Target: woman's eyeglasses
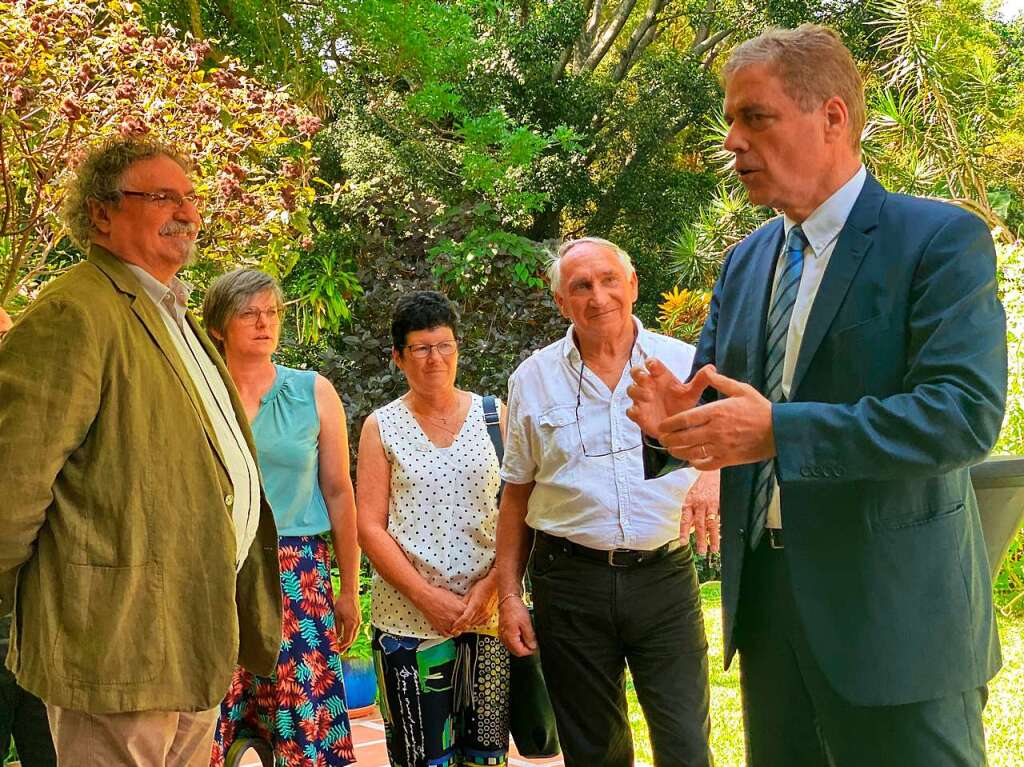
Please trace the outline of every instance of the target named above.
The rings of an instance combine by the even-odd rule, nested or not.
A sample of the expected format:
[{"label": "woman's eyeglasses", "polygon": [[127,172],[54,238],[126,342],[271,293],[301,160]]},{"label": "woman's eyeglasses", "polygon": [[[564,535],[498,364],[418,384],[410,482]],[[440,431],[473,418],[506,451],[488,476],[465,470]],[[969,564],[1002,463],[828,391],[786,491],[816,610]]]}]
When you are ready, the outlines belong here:
[{"label": "woman's eyeglasses", "polygon": [[454,355],[458,350],[458,341],[450,340],[440,342],[436,344],[421,344],[407,345],[404,347],[409,353],[411,357],[418,359],[424,359],[430,356],[430,355],[435,348],[440,355],[446,357]]},{"label": "woman's eyeglasses", "polygon": [[272,307],[263,310],[254,308],[248,308],[238,313],[237,317],[243,324],[250,325],[257,325],[261,316],[265,317],[267,324],[275,324],[279,321],[281,314],[281,310],[276,307]]}]

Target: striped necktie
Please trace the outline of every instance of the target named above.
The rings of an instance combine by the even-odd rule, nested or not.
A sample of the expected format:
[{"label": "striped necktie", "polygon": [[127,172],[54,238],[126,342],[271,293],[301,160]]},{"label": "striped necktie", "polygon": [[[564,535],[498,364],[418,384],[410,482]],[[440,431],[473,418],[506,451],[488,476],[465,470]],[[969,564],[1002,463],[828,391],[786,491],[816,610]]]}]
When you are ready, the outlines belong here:
[{"label": "striped necktie", "polygon": [[[793,226],[788,236],[781,266],[781,274],[769,312],[766,327],[764,394],[772,402],[784,401],[782,381],[789,327],[800,284],[803,266],[803,252],[808,242],[800,226]],[[751,550],[755,549],[763,534],[774,487],[775,458],[759,463],[756,476],[753,515],[749,539]]]}]

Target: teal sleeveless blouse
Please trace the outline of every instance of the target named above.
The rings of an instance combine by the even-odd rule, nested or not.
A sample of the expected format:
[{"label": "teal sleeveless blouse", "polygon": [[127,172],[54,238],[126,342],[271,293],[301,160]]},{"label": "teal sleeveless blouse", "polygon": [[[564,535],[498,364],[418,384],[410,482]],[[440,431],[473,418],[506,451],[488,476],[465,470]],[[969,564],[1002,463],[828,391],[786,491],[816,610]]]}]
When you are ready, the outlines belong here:
[{"label": "teal sleeveless blouse", "polygon": [[320,423],[314,392],[316,373],[276,365],[277,376],[271,389],[261,398],[261,406],[251,426],[256,445],[265,493],[272,509],[280,536],[300,536],[317,534],[330,530],[330,522],[319,482],[319,441]]}]

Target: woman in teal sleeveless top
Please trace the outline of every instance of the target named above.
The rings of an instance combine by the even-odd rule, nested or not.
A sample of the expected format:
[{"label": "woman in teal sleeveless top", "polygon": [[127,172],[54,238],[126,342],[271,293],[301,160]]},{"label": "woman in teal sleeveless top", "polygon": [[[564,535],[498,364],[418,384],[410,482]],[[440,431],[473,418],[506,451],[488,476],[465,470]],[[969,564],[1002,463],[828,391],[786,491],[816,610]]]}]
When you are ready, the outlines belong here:
[{"label": "woman in teal sleeveless top", "polygon": [[[339,653],[353,643],[361,621],[357,596],[359,551],[356,539],[354,495],[348,469],[347,427],[341,402],[330,383],[317,373],[275,365],[270,358],[278,345],[283,296],[274,278],[256,270],[243,269],[221,276],[211,285],[203,305],[206,328],[223,354],[250,421],[256,445],[263,488],[277,523],[283,606],[283,637],[276,673],[267,679],[238,668],[221,708],[211,760],[212,767],[222,767],[234,742],[255,736],[272,743],[277,764],[309,763],[334,767],[354,762]],[[342,592],[335,603],[331,585],[329,550],[321,535],[330,532],[341,571]]]},{"label": "woman in teal sleeveless top", "polygon": [[264,490],[273,510],[279,536],[299,536],[318,535],[331,529],[326,503],[319,482],[319,449],[320,421],[315,394],[316,380],[324,380],[315,372],[275,365],[276,377],[270,390],[260,398],[260,407],[251,425],[256,445]]}]

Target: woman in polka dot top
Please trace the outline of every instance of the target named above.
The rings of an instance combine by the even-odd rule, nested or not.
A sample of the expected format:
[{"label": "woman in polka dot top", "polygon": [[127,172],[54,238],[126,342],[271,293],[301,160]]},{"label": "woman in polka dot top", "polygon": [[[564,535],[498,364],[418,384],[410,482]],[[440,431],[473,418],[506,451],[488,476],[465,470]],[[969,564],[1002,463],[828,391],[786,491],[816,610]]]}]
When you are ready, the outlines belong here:
[{"label": "woman in polka dot top", "polygon": [[481,396],[455,387],[458,362],[457,313],[440,293],[425,291],[408,294],[398,300],[392,319],[393,359],[406,376],[410,391],[371,414],[363,425],[358,457],[357,497],[359,541],[375,569],[372,596],[373,649],[379,678],[388,749],[392,766],[505,765],[508,746],[508,654],[497,638],[496,591],[494,563],[500,466],[486,429]]}]

